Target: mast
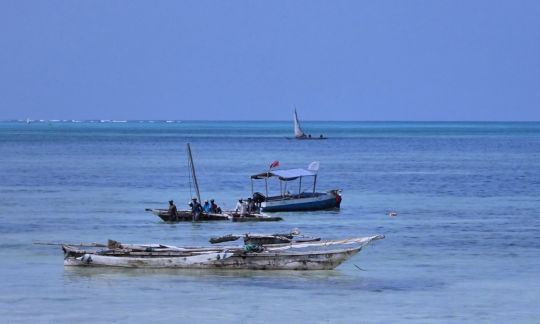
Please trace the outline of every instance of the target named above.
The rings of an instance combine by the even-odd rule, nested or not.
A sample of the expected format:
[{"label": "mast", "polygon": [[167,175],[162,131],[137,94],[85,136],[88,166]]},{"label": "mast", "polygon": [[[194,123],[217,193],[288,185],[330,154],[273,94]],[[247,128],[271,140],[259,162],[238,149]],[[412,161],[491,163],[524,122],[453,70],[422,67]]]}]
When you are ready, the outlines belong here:
[{"label": "mast", "polygon": [[191,167],[192,177],[193,175],[194,183],[199,203],[200,204],[201,204],[201,200],[200,196],[199,189],[197,181],[194,167],[190,145],[191,144],[187,143],[187,147],[189,159],[189,163]]}]

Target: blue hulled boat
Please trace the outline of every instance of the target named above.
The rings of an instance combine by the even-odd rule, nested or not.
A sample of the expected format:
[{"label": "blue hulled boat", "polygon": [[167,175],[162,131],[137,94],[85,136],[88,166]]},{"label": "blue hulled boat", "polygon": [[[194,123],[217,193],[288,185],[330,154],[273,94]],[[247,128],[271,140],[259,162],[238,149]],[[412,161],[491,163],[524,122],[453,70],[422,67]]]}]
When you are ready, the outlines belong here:
[{"label": "blue hulled boat", "polygon": [[[290,211],[319,210],[334,208],[339,208],[341,201],[341,189],[336,189],[325,192],[316,192],[316,182],[319,163],[314,162],[306,169],[271,170],[250,176],[253,200],[260,205],[261,211],[267,212]],[[280,187],[280,194],[275,196],[268,195],[268,180],[273,178],[279,179]],[[265,180],[265,188],[266,196],[258,192],[254,192],[253,187],[253,180]],[[308,192],[302,190],[302,183],[305,178],[313,178],[312,190]],[[298,179],[298,189],[292,194],[287,188],[288,182],[292,181]]]}]

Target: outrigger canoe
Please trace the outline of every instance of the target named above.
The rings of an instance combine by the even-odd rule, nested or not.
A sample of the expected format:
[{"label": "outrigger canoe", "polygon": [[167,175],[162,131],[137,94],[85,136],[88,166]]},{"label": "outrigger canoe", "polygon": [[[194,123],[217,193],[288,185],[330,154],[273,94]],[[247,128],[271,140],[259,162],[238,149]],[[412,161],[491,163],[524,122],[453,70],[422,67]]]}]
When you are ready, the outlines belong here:
[{"label": "outrigger canoe", "polygon": [[[340,240],[309,242],[293,242],[289,243],[260,245],[258,252],[248,249],[249,245],[239,246],[187,247],[155,244],[121,244],[115,241],[110,241],[105,250],[93,250],[81,249],[81,245],[62,244],[65,266],[99,267],[143,268],[176,268],[199,269],[241,269],[264,270],[329,270],[333,269],[356,254],[363,248],[373,241],[384,238],[383,234],[374,236]],[[357,245],[353,247],[329,250],[307,251],[297,251],[297,249],[319,247],[325,247],[333,245],[353,245]],[[106,246],[95,244],[91,246]]]}]

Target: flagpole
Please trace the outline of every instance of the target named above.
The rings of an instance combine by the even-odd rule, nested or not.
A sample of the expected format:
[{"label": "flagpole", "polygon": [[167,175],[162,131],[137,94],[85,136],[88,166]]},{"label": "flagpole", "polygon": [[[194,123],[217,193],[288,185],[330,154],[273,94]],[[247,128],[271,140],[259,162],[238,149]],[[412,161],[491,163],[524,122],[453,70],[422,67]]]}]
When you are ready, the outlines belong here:
[{"label": "flagpole", "polygon": [[[279,161],[277,160],[272,163],[271,163],[267,172],[266,178],[265,179],[265,183],[266,197],[268,197],[268,181],[270,170],[274,167],[280,166],[279,165]],[[280,184],[280,192],[281,190],[281,182]]]}]

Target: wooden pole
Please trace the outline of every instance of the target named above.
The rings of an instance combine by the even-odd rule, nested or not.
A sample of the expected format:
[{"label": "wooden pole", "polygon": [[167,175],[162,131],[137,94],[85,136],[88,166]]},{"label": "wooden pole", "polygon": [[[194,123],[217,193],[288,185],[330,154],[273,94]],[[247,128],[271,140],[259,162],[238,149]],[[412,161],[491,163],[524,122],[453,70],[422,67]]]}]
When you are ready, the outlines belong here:
[{"label": "wooden pole", "polygon": [[191,144],[187,143],[187,146],[190,164],[195,186],[198,200],[199,200],[199,205],[202,202],[200,196],[199,189],[197,181],[194,167],[190,145]]},{"label": "wooden pole", "polygon": [[313,191],[313,195],[315,195],[316,189],[315,190],[316,186],[316,182],[317,176],[316,174],[314,177]]},{"label": "wooden pole", "polygon": [[267,172],[267,177],[265,179],[266,196],[267,198],[268,196],[268,182],[267,184],[268,176],[269,175]]},{"label": "wooden pole", "polygon": [[302,177],[300,177],[299,180],[299,197],[301,194],[301,189],[302,181]]}]

